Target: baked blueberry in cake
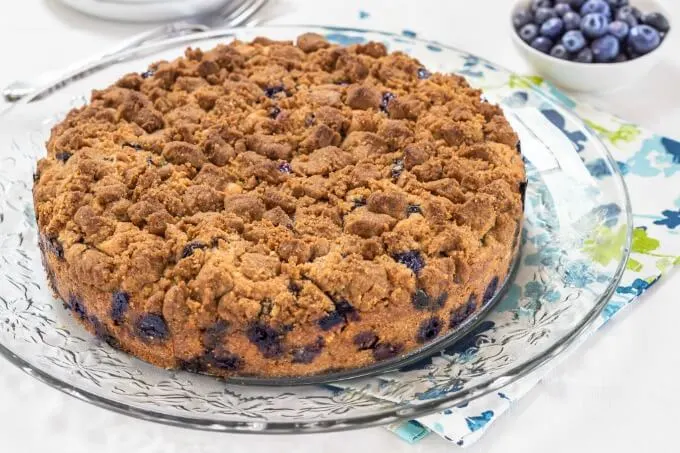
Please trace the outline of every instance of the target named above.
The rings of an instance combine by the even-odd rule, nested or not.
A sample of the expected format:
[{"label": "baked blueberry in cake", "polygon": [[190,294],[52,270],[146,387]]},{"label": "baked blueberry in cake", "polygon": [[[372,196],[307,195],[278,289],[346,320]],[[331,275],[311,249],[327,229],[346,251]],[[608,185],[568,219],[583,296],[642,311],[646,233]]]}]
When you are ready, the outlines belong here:
[{"label": "baked blueberry in cake", "polygon": [[155,365],[217,375],[299,376],[360,367],[408,353],[459,327],[495,294],[508,272],[521,226],[525,175],[516,135],[498,106],[488,103],[459,76],[431,72],[415,59],[375,42],[340,48],[313,34],[304,34],[294,43],[259,38],[249,43],[237,41],[208,50],[188,49],[182,58],[154,63],[145,71],[125,75],[113,85],[93,93],[87,106],[73,110],[53,128],[45,157],[39,161],[33,193],[44,263],[55,292],[78,321],[106,342]]}]

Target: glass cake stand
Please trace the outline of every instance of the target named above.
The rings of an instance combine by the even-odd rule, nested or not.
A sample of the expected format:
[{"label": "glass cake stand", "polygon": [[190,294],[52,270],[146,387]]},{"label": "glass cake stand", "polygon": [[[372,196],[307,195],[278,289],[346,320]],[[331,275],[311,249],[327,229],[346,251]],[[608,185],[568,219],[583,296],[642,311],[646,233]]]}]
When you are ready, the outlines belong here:
[{"label": "glass cake stand", "polygon": [[[411,418],[461,404],[498,389],[529,373],[567,348],[600,313],[620,280],[630,249],[632,233],[631,211],[625,185],[608,151],[583,123],[562,106],[558,93],[542,92],[519,76],[473,55],[436,43],[375,31],[307,26],[285,26],[220,30],[164,41],[92,64],[6,111],[0,122],[0,353],[27,373],[72,396],[128,415],[184,427],[230,432],[285,433],[313,432],[360,428]],[[125,73],[144,70],[150,62],[178,57],[187,46],[206,48],[235,39],[250,40],[258,36],[287,40],[307,31],[323,34],[332,42],[347,45],[374,40],[384,42],[391,51],[402,50],[419,59],[429,70],[462,74],[492,102],[500,103],[520,136],[528,175],[524,227],[516,272],[507,283],[506,294],[463,336],[442,344],[397,369],[378,370],[380,374],[320,385],[286,385],[300,382],[275,382],[275,386],[227,382],[211,377],[159,369],[113,349],[86,333],[51,296],[40,260],[31,191],[35,161],[45,153],[44,143],[52,126],[72,108],[85,103],[92,89],[108,86]],[[613,175],[599,180],[588,172],[593,163]],[[598,251],[607,253],[607,260],[591,258]]]}]

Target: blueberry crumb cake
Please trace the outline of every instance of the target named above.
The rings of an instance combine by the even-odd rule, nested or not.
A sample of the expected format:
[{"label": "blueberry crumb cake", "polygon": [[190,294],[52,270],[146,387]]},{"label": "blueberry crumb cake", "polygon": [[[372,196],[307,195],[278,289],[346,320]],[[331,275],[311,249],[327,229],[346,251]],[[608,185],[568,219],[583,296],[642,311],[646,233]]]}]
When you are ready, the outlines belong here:
[{"label": "blueberry crumb cake", "polygon": [[155,365],[223,376],[302,376],[361,367],[405,354],[458,327],[495,294],[508,272],[521,227],[525,175],[517,137],[498,106],[486,102],[461,77],[429,72],[417,60],[375,42],[338,48],[316,34],[304,34],[294,43],[259,38],[249,43],[237,41],[206,51],[189,48],[181,59],[153,63],[146,72],[128,74],[106,89],[93,92],[88,106],[72,110],[52,131],[45,157],[38,162],[33,192],[43,260],[52,289],[76,319],[107,343]]}]

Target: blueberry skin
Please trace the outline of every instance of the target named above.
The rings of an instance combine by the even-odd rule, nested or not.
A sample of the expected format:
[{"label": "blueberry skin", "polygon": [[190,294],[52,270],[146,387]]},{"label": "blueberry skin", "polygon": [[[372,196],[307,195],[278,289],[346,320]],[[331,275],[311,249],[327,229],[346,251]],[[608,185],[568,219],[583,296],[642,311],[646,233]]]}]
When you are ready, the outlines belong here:
[{"label": "blueberry skin", "polygon": [[608,27],[608,34],[612,35],[621,41],[627,37],[630,30],[630,27],[627,22],[617,20],[610,23]]},{"label": "blueberry skin", "polygon": [[553,47],[553,43],[550,39],[545,37],[539,36],[532,41],[530,45],[535,49],[543,53],[548,54]]},{"label": "blueberry skin", "polygon": [[611,17],[611,9],[608,3],[603,0],[588,0],[581,8],[580,12],[582,16],[584,16],[593,13],[597,13],[605,15],[607,17]]},{"label": "blueberry skin", "polygon": [[538,25],[531,23],[523,26],[519,31],[519,35],[522,40],[530,44],[538,35],[539,31]]},{"label": "blueberry skin", "polygon": [[628,39],[628,43],[633,49],[633,50],[639,54],[645,54],[650,52],[658,47],[661,41],[661,38],[657,30],[647,25],[638,25],[631,29]]},{"label": "blueberry skin", "polygon": [[550,8],[546,8],[542,7],[543,8],[539,8],[535,11],[534,18],[534,22],[539,25],[541,25],[549,19],[558,17],[554,9]]},{"label": "blueberry skin", "polygon": [[163,340],[167,339],[169,335],[169,331],[166,323],[163,317],[159,314],[148,313],[141,316],[138,320],[136,326],[138,336],[146,341]]},{"label": "blueberry skin", "polygon": [[550,55],[556,58],[567,60],[570,58],[570,54],[565,47],[561,44],[554,45],[550,52]]},{"label": "blueberry skin", "polygon": [[558,3],[564,3],[569,5],[572,9],[576,11],[580,10],[580,9],[585,2],[587,0],[558,0]]},{"label": "blueberry skin", "polygon": [[595,62],[602,63],[610,62],[614,61],[620,50],[620,44],[618,39],[611,35],[606,35],[601,38],[594,40],[591,45]]},{"label": "blueberry skin", "polygon": [[515,29],[519,29],[528,24],[533,20],[533,16],[531,12],[527,9],[520,9],[514,14],[512,19]]},{"label": "blueberry skin", "polygon": [[564,28],[563,21],[559,18],[551,18],[542,24],[540,30],[541,35],[549,38],[554,40],[559,37],[562,33]]},{"label": "blueberry skin", "polygon": [[592,13],[583,17],[581,24],[581,30],[585,36],[591,39],[595,39],[603,36],[607,33],[607,29],[609,22],[606,17],[602,14],[596,13]]},{"label": "blueberry skin", "polygon": [[574,59],[574,61],[581,63],[592,63],[594,58],[592,50],[589,48],[585,48],[579,52]]},{"label": "blueberry skin", "polygon": [[568,52],[573,53],[579,52],[586,47],[587,43],[586,39],[581,31],[575,30],[571,30],[564,34],[561,41],[562,44]]},{"label": "blueberry skin", "polygon": [[629,0],[606,0],[612,10],[616,8],[621,8],[619,7],[625,6],[629,4]]},{"label": "blueberry skin", "polygon": [[646,25],[650,26],[654,28],[660,32],[666,32],[670,29],[670,25],[668,20],[662,13],[654,12],[643,15],[642,19],[642,23]]},{"label": "blueberry skin", "polygon": [[397,262],[404,265],[417,274],[425,267],[425,263],[419,251],[413,250],[394,254],[393,259]]},{"label": "blueberry skin", "polygon": [[619,8],[616,14],[616,19],[626,22],[631,27],[638,25],[641,19],[641,15],[640,11],[636,8],[632,6],[624,6]]},{"label": "blueberry skin", "polygon": [[432,340],[438,336],[442,329],[444,325],[443,321],[437,317],[433,317],[423,321],[420,325],[416,335],[416,341],[421,344]]},{"label": "blueberry skin", "polygon": [[555,5],[555,10],[558,15],[558,16],[562,17],[569,12],[572,12],[572,9],[568,4],[564,3],[558,3],[560,4]]},{"label": "blueberry skin", "polygon": [[574,12],[569,12],[564,15],[562,19],[564,24],[565,30],[576,30],[580,29],[582,17],[578,13]]},{"label": "blueberry skin", "polygon": [[123,322],[124,318],[129,306],[129,301],[130,297],[129,294],[123,291],[115,291],[112,296],[111,308],[110,312],[110,316],[115,325],[118,325]]},{"label": "blueberry skin", "polygon": [[531,10],[535,12],[536,11],[540,8],[552,8],[553,6],[553,1],[551,0],[532,0],[531,5]]}]

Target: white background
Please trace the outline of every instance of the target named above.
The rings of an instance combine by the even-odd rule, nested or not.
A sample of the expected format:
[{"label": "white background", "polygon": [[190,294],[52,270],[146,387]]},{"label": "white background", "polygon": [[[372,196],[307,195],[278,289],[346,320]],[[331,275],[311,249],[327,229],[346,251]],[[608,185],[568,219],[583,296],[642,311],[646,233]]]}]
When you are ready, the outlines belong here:
[{"label": "white background", "polygon": [[[465,451],[473,453],[660,452],[678,451],[677,424],[680,406],[678,338],[680,275],[674,274],[645,295],[642,301],[594,336],[585,347],[554,370],[545,381],[494,424],[482,440]],[[143,422],[85,404],[42,384],[0,359],[0,452],[136,453],[275,452],[432,452],[454,451],[459,448],[432,435],[414,447],[381,428],[333,434],[294,436],[232,435],[197,432]],[[275,23],[309,23],[363,26],[394,31],[410,29],[427,38],[458,46],[519,72],[530,72],[510,42],[508,16],[512,0],[274,0],[263,16]],[[0,87],[18,78],[27,78],[54,70],[100,51],[149,26],[102,22],[67,9],[54,0],[19,0],[2,2],[4,10],[0,15]],[[675,32],[666,57],[646,79],[617,93],[578,96],[581,100],[663,134],[680,139],[680,33]],[[661,2],[680,27],[680,4],[675,0]],[[359,8],[372,13],[368,19],[358,21]]]}]

